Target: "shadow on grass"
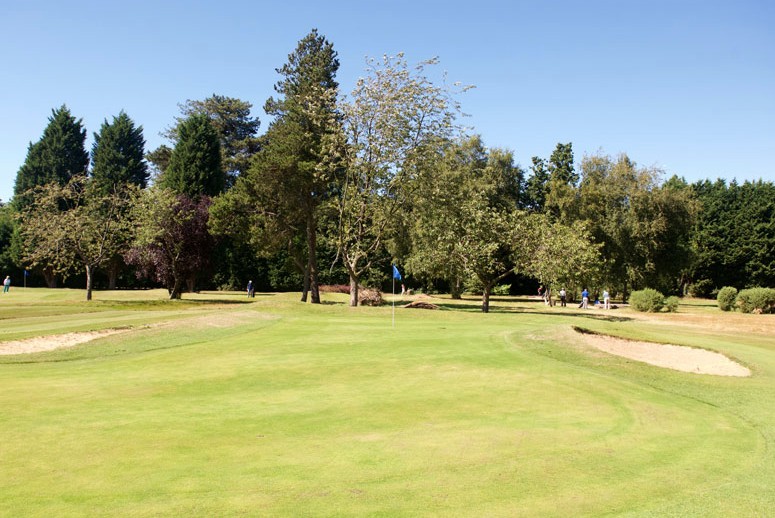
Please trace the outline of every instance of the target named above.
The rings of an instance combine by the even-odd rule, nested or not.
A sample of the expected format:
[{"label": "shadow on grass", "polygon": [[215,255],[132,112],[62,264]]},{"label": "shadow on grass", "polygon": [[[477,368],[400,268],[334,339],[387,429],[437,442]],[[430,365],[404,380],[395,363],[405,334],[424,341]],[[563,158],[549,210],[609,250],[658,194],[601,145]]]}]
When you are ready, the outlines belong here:
[{"label": "shadow on grass", "polygon": [[[582,312],[550,311],[542,310],[536,311],[528,306],[494,306],[490,305],[489,313],[508,314],[517,314],[528,313],[532,315],[541,315],[563,317],[581,318],[612,322],[621,322],[632,321],[633,317],[620,316],[608,314],[600,314],[590,313],[586,311]],[[481,313],[481,304],[477,305],[458,303],[439,302],[437,299],[434,303],[442,309],[472,313]],[[497,299],[491,298],[490,302],[500,301],[501,302],[514,302],[514,299]],[[475,301],[480,299],[460,299]]]},{"label": "shadow on grass", "polygon": [[86,309],[99,310],[111,309],[122,310],[141,310],[158,309],[162,310],[174,307],[200,307],[214,305],[237,305],[248,304],[254,301],[254,299],[246,300],[220,299],[203,299],[187,299],[171,300],[167,299],[153,300],[101,300],[83,301],[63,302],[53,303],[52,306],[82,307]]}]

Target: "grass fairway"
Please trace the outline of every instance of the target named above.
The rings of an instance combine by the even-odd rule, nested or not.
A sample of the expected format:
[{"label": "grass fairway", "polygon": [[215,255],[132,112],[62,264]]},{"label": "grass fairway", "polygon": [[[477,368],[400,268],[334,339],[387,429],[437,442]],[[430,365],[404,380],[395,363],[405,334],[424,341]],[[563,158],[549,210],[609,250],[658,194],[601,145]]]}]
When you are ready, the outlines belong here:
[{"label": "grass fairway", "polygon": [[[0,342],[57,333],[126,327],[131,330],[76,347],[28,355],[0,356],[0,517],[154,516],[421,517],[770,517],[775,515],[775,322],[771,316],[724,314],[702,302],[680,307],[681,313],[647,318],[624,310],[610,311],[550,308],[526,299],[496,298],[491,314],[478,313],[478,301],[443,302],[444,311],[396,310],[396,328],[391,329],[391,308],[347,308],[346,296],[325,295],[326,305],[301,305],[296,294],[258,294],[251,304],[240,294],[203,293],[175,303],[164,301],[162,292],[97,292],[93,303],[83,303],[81,290],[15,290],[0,299]],[[724,352],[753,370],[752,378],[734,378],[680,373],[604,354],[574,338],[572,325],[625,337],[690,345]]]}]

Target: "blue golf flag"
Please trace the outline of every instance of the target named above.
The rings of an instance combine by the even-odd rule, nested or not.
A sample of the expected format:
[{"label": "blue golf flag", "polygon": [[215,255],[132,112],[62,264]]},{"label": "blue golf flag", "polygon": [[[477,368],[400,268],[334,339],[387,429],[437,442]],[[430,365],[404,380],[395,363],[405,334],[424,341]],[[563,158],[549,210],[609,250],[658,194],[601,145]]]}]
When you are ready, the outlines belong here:
[{"label": "blue golf flag", "polygon": [[400,280],[402,279],[401,275],[400,275],[399,271],[395,265],[393,265],[393,278]]},{"label": "blue golf flag", "polygon": [[29,273],[26,268],[24,274],[26,275],[24,276],[29,276]]}]

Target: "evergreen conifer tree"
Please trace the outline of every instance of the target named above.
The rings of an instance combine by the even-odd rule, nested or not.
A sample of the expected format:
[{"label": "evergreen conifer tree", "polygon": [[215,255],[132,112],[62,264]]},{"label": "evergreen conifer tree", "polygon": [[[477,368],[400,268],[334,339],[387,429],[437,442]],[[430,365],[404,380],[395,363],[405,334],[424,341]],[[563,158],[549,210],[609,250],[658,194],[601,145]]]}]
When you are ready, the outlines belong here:
[{"label": "evergreen conifer tree", "polygon": [[89,155],[85,148],[86,131],[82,126],[82,120],[74,118],[64,104],[60,109],[52,110],[52,114],[40,140],[36,144],[30,143],[25,162],[19,170],[16,178],[13,203],[16,210],[20,210],[28,206],[31,202],[30,196],[24,193],[32,188],[54,182],[64,186],[72,177],[85,174],[89,163]]},{"label": "evergreen conifer tree", "polygon": [[198,199],[201,195],[212,196],[220,194],[225,188],[225,179],[221,164],[221,153],[218,133],[213,127],[208,116],[201,114],[195,114],[190,117],[179,126],[179,137],[176,145],[170,157],[169,166],[163,175],[160,183],[162,187],[169,188],[179,194],[184,194],[194,199]]},{"label": "evergreen conifer tree", "polygon": [[106,191],[130,182],[143,188],[147,185],[149,175],[147,165],[143,160],[145,143],[142,126],[136,128],[133,122],[123,110],[110,124],[106,119],[100,129],[99,133],[94,133],[94,144],[92,150],[92,177],[101,190]]}]

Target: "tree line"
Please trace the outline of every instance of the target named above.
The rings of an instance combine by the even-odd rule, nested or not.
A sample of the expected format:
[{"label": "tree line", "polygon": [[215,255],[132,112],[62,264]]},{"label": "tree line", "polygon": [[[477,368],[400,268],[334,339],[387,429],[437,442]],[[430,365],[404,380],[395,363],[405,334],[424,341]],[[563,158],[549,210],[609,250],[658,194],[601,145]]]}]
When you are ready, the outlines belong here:
[{"label": "tree line", "polygon": [[315,30],[302,39],[277,72],[280,77],[263,109],[271,121],[263,134],[249,102],[221,95],[180,104],[180,114],[163,134],[170,143],[147,152],[142,128],[123,112],[102,124],[89,154],[85,148],[86,131],[65,105],[54,110],[39,142],[30,144],[26,160],[17,173],[13,202],[0,207],[0,268],[8,272],[31,271],[30,284],[86,283],[88,299],[95,283],[109,288],[165,285],[172,299],[201,287],[239,289],[252,279],[257,289],[301,290],[303,301],[320,302],[320,284],[348,284],[353,307],[358,304],[360,286],[379,286],[389,281],[391,262],[400,264],[415,286],[449,291],[456,298],[465,291],[482,293],[482,311],[488,311],[490,295],[504,283],[545,286],[549,290],[607,289],[625,299],[632,290],[650,287],[672,295],[692,290],[702,296],[724,286],[775,286],[775,186],[767,182],[688,182],[675,176],[665,181],[661,170],[638,166],[624,154],[613,157],[599,153],[576,162],[571,143],[559,143],[549,158],[534,157],[528,171],[516,164],[511,150],[487,147],[480,135],[471,135],[462,124],[460,98],[469,87],[431,80],[437,59],[410,66],[403,55],[368,60],[366,72],[349,95],[341,95],[336,77],[340,61],[332,44]]}]

